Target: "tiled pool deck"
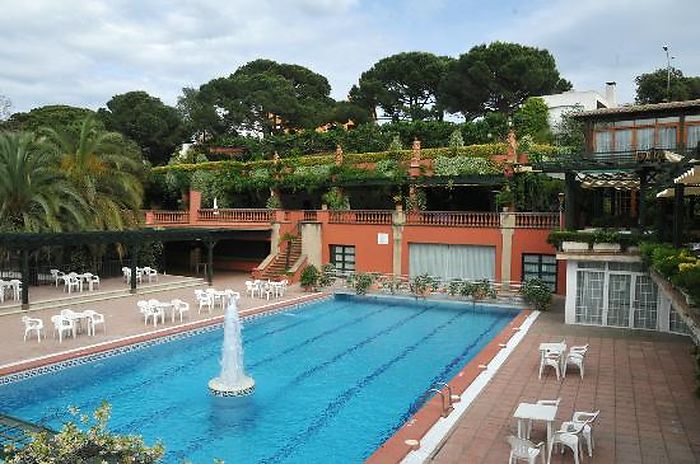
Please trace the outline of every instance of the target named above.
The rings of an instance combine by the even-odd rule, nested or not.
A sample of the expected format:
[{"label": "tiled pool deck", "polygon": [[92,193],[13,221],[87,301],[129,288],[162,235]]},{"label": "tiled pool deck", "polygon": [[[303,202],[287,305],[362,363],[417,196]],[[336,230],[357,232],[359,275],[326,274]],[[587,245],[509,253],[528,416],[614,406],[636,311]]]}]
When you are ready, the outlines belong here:
[{"label": "tiled pool deck", "polygon": [[[694,370],[690,343],[686,338],[666,335],[564,325],[562,309],[541,315],[495,376],[465,413],[430,460],[434,463],[506,463],[509,449],[504,439],[516,429],[512,415],[519,402],[562,397],[557,420],[569,419],[574,410],[602,409],[601,416],[596,427],[596,448],[591,463],[700,463],[700,401],[694,394]],[[34,340],[23,342],[20,314],[0,316],[0,365],[31,358],[153,332],[153,325],[145,326],[134,302],[144,296],[132,295],[126,297],[74,306],[78,310],[92,308],[107,315],[107,334],[98,331],[97,337],[80,336],[75,340],[69,339],[60,344],[50,336],[39,344]],[[569,345],[590,343],[591,347],[586,362],[586,377],[582,380],[573,372],[560,384],[552,373],[541,381],[537,377],[539,342],[559,341],[563,336]],[[191,322],[202,322],[212,316],[198,313],[193,303],[193,288],[182,288],[150,294],[144,297],[166,300],[180,298],[191,303]],[[214,288],[232,288],[243,293],[245,274],[226,274],[215,277]],[[243,297],[240,306],[244,310],[266,305],[268,301]],[[50,315],[58,313],[56,308],[32,312],[32,317],[41,317],[48,326]],[[284,299],[289,300],[304,296],[295,285]],[[544,427],[537,425],[533,431],[533,439],[544,438]],[[574,462],[569,452],[562,459],[557,455],[551,462]],[[174,328],[180,324],[167,321],[165,326],[159,325],[157,329]],[[222,314],[221,309],[214,311],[214,317]]]},{"label": "tiled pool deck", "polygon": [[[685,337],[610,329],[563,325],[563,310],[559,309],[541,315],[515,350],[451,432],[448,438],[429,461],[436,464],[477,463],[507,463],[509,448],[504,438],[517,431],[513,415],[518,403],[562,397],[556,423],[570,418],[573,411],[602,410],[595,431],[596,446],[592,460],[584,456],[584,462],[601,463],[700,463],[700,400],[694,395],[694,369],[690,342]],[[551,370],[542,380],[538,379],[538,346],[541,342],[560,341],[564,336],[568,345],[590,344],[584,380],[580,379],[577,371],[571,372],[560,384]],[[554,453],[552,463],[570,463],[574,460],[570,451],[562,456]],[[532,440],[542,440],[545,436],[544,425],[535,425]]]}]

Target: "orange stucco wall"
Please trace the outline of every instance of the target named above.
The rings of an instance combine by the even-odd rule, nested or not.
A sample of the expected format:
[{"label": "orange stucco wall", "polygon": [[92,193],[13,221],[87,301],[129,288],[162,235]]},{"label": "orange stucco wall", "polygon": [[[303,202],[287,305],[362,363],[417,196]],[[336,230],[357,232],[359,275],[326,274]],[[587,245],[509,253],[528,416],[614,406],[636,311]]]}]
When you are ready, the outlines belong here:
[{"label": "orange stucco wall", "polygon": [[[322,259],[324,263],[330,262],[330,245],[355,245],[356,272],[370,272],[392,273],[393,247],[393,234],[391,225],[366,225],[344,224],[324,224],[323,231]],[[377,233],[385,233],[389,235],[388,245],[377,245]]]},{"label": "orange stucco wall", "polygon": [[402,274],[409,274],[409,243],[416,243],[444,244],[467,245],[478,245],[491,246],[495,247],[495,279],[501,280],[501,271],[500,267],[502,252],[502,241],[500,229],[484,228],[463,228],[447,227],[425,226],[405,226],[403,233],[401,261]]},{"label": "orange stucco wall", "polygon": [[[556,249],[551,245],[547,243],[547,238],[551,231],[546,229],[515,229],[513,237],[511,268],[511,280],[518,281],[522,278],[522,254],[543,254],[556,255]],[[557,261],[557,294],[564,294],[566,290],[566,261]]]}]

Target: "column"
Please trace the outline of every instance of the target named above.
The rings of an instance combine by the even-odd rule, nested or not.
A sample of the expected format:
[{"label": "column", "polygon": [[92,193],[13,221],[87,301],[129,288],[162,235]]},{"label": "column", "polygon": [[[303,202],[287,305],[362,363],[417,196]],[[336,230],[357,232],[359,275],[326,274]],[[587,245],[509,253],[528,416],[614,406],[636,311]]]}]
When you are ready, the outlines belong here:
[{"label": "column", "polygon": [[681,246],[683,231],[683,221],[684,215],[683,211],[684,189],[684,184],[680,183],[674,185],[674,198],[673,221],[673,243],[676,248]]},{"label": "column", "polygon": [[138,256],[139,247],[136,243],[130,246],[130,267],[131,271],[130,276],[131,274],[130,281],[130,293],[136,293],[137,286],[136,275],[136,271]]},{"label": "column", "polygon": [[21,272],[22,292],[21,296],[22,300],[22,310],[29,310],[29,287],[30,283],[29,260],[29,250],[25,249],[22,249],[21,254]]},{"label": "column", "polygon": [[401,205],[397,205],[395,210],[392,215],[392,233],[393,237],[392,270],[392,274],[397,275],[402,275],[402,237],[405,221],[406,223],[406,216]]},{"label": "column", "polygon": [[213,285],[213,249],[216,243],[217,242],[211,241],[206,241],[207,253],[207,282],[210,287]]},{"label": "column", "polygon": [[643,232],[645,227],[646,205],[646,200],[645,198],[648,185],[648,172],[644,169],[639,172],[639,178],[640,186],[639,184],[638,205],[638,226],[639,230]]},{"label": "column", "polygon": [[567,230],[577,230],[577,221],[576,217],[577,213],[576,208],[576,176],[575,172],[569,172],[571,171],[565,173],[565,225]]},{"label": "column", "polygon": [[515,215],[509,212],[500,214],[501,222],[501,227],[500,229],[502,237],[501,258],[501,277],[502,287],[505,291],[509,289],[509,283],[512,279],[511,271],[512,269],[512,247],[515,224]]}]

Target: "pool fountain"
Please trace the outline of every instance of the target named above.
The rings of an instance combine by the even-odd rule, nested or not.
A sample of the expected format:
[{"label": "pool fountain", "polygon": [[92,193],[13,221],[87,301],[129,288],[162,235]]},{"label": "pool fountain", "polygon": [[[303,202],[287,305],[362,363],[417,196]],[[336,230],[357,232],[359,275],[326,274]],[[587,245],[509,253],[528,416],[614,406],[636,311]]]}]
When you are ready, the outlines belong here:
[{"label": "pool fountain", "polygon": [[241,337],[241,325],[236,301],[233,297],[225,313],[224,326],[224,336],[222,348],[221,369],[220,375],[210,380],[208,386],[211,393],[216,396],[223,397],[245,396],[251,394],[255,388],[255,381],[244,373],[243,351]]}]

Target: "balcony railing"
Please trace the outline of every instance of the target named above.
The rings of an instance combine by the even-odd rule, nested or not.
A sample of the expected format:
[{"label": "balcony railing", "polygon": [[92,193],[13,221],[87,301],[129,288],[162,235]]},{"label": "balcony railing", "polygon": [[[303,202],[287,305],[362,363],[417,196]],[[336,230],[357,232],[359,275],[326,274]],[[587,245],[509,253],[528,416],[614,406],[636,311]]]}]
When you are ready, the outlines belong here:
[{"label": "balcony railing", "polygon": [[273,218],[273,211],[268,209],[261,209],[200,209],[198,212],[198,220],[204,222],[248,223],[270,223]]},{"label": "balcony railing", "polygon": [[189,211],[152,211],[153,219],[154,224],[185,224],[189,223]]},{"label": "balcony railing", "polygon": [[329,218],[329,223],[344,224],[392,224],[392,210],[348,210],[346,211],[330,211]]},{"label": "balcony railing", "polygon": [[515,213],[515,228],[541,229],[557,229],[559,226],[559,213]]},{"label": "balcony railing", "polygon": [[433,226],[489,228],[496,228],[500,227],[500,216],[498,213],[482,212],[432,212],[412,212],[407,214],[407,219],[406,223],[409,225],[428,225]]},{"label": "balcony railing", "polygon": [[316,211],[314,210],[304,210],[303,213],[303,221],[309,222],[313,222],[318,220],[318,216]]}]

